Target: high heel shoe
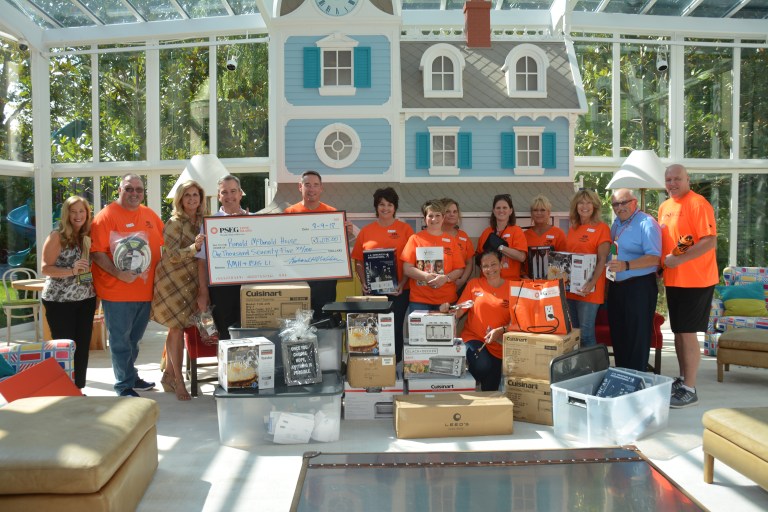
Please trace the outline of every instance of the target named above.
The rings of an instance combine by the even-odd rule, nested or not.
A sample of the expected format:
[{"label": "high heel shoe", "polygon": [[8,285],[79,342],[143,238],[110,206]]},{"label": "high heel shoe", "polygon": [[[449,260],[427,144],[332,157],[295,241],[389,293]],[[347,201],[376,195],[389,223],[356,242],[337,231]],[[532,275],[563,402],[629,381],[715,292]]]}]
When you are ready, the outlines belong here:
[{"label": "high heel shoe", "polygon": [[160,382],[164,392],[175,392],[176,386],[174,382],[173,377],[169,374],[164,372]]},{"label": "high heel shoe", "polygon": [[177,379],[174,383],[176,396],[177,400],[182,401],[187,401],[192,399],[186,388],[183,378],[181,379]]}]

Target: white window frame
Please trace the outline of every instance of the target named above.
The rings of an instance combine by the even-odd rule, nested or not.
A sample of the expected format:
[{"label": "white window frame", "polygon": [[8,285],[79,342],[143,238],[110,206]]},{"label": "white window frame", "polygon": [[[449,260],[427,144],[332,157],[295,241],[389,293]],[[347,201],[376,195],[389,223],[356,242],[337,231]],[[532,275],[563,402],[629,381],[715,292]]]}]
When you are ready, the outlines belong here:
[{"label": "white window frame", "polygon": [[[429,132],[430,136],[429,143],[430,161],[429,174],[437,176],[454,176],[459,174],[460,170],[458,166],[459,159],[458,136],[460,129],[457,125],[454,127],[429,127]],[[435,137],[453,137],[454,141],[454,166],[439,165],[435,165],[435,154],[434,141]],[[441,150],[444,154],[448,152]]]},{"label": "white window frame", "polygon": [[[355,71],[354,64],[354,48],[358,46],[359,42],[338,33],[335,33],[317,42],[317,46],[320,50],[320,76],[321,84],[319,90],[320,96],[352,96],[356,94],[356,88],[354,84]],[[339,52],[342,51],[349,51],[351,64],[350,71],[350,85],[325,85],[325,55],[327,51]]]},{"label": "white window frame", "polygon": [[[342,123],[334,123],[323,128],[318,134],[315,141],[315,150],[318,157],[322,163],[331,168],[338,169],[346,168],[351,165],[358,159],[361,149],[361,143],[360,138],[356,131],[351,127]],[[338,160],[329,155],[326,150],[326,141],[328,137],[339,132],[343,133],[351,139],[352,143],[351,153],[345,158]]]},{"label": "white window frame", "polygon": [[[546,172],[542,165],[543,159],[542,135],[544,131],[544,127],[514,127],[513,130],[515,134],[515,163],[514,174],[519,175],[542,175]],[[537,138],[539,147],[538,150],[538,166],[524,165],[520,165],[521,160],[520,155],[522,151],[526,152],[530,156],[531,150],[527,150],[522,149],[521,140],[524,137],[528,139]]]},{"label": "white window frame", "polygon": [[[426,50],[422,56],[420,63],[419,68],[423,76],[423,90],[425,98],[463,98],[463,73],[465,66],[465,61],[459,49],[452,45],[445,43],[440,43],[432,46]],[[453,63],[454,87],[452,90],[434,90],[433,85],[432,64],[438,57],[444,57],[448,59]]]},{"label": "white window frame", "polygon": [[[509,97],[522,98],[547,98],[547,81],[546,83],[547,70],[550,64],[549,59],[544,51],[536,45],[526,43],[517,46],[510,51],[501,70],[505,73],[507,88],[507,93]],[[538,88],[534,91],[522,90],[517,89],[517,75],[516,66],[519,59],[529,57],[533,59],[537,66],[537,84]]]}]

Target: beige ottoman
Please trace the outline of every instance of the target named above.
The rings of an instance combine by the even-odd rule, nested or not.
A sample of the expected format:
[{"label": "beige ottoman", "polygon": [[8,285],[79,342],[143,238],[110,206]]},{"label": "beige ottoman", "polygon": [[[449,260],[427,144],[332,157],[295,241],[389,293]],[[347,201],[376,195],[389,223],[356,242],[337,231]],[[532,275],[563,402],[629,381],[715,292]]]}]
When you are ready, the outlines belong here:
[{"label": "beige ottoman", "polygon": [[136,509],[158,466],[156,430],[159,409],[155,401],[140,398],[98,397],[37,397],[17,400],[0,409],[0,509],[4,512],[38,510],[77,511],[132,511]]},{"label": "beige ottoman", "polygon": [[704,466],[703,474],[705,483],[712,483],[714,475],[714,460],[717,459],[751,479],[764,489],[768,491],[768,407],[757,408],[717,409],[707,411],[701,419],[704,427],[703,438]]},{"label": "beige ottoman", "polygon": [[717,382],[723,382],[723,371],[729,371],[730,364],[736,364],[751,367],[768,368],[768,329],[737,328],[729,330],[721,335],[718,342],[717,359]]}]

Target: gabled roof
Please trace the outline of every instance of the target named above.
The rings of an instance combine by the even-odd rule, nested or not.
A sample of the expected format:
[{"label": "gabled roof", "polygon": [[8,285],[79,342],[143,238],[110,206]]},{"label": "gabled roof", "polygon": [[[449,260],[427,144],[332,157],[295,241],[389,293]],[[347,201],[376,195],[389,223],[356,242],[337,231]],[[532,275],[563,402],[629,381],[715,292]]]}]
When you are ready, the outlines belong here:
[{"label": "gabled roof", "polygon": [[[458,110],[489,109],[496,111],[545,111],[580,110],[577,88],[572,74],[565,42],[535,42],[527,41],[492,41],[492,48],[468,48],[464,42],[439,41],[456,47],[464,57],[466,66],[463,73],[463,98],[424,98],[423,73],[418,69],[423,53],[437,42],[413,41],[400,42],[401,60],[402,102],[404,109],[454,109]],[[547,98],[510,98],[507,94],[506,78],[502,68],[509,53],[515,46],[526,43],[535,44],[545,51],[550,62],[547,72]]]}]

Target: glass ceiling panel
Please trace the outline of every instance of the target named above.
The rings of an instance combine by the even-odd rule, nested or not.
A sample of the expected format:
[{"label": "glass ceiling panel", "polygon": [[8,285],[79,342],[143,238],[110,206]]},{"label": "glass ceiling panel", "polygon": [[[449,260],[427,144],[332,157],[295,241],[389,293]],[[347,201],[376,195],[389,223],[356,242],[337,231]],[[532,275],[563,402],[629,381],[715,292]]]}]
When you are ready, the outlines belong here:
[{"label": "glass ceiling panel", "polygon": [[552,4],[552,0],[504,0],[502,6],[502,10],[515,9],[538,10],[548,10]]},{"label": "glass ceiling panel", "polygon": [[136,17],[126,6],[126,4],[119,0],[81,0],[84,6],[94,13],[100,19],[106,24],[116,24],[131,23],[139,21]]},{"label": "glass ceiling panel", "polygon": [[[648,1],[646,0],[613,0],[608,3],[603,12],[609,13],[632,14],[640,14]],[[669,0],[659,0],[656,5],[671,1]],[[687,4],[692,0],[683,0]],[[680,2],[680,0],[670,0],[674,2]]]},{"label": "glass ceiling panel", "polygon": [[148,21],[160,21],[179,20],[183,19],[181,13],[167,0],[130,0],[131,3],[142,16]]},{"label": "glass ceiling panel", "polygon": [[237,14],[258,14],[258,7],[255,0],[229,0],[229,3],[233,10]]},{"label": "glass ceiling panel", "polygon": [[574,8],[574,12],[595,12],[602,0],[579,0],[577,4],[576,4]]},{"label": "glass ceiling panel", "polygon": [[37,25],[45,29],[53,28],[57,28],[56,26],[48,22],[47,20],[40,16],[28,6],[24,5],[20,5],[19,1],[15,0],[10,0],[10,4]]},{"label": "glass ceiling panel", "polygon": [[92,26],[96,24],[69,0],[49,0],[45,3],[25,0],[21,4],[29,4],[32,8],[36,8],[42,11],[49,16],[63,27],[75,27]]},{"label": "glass ceiling panel", "polygon": [[768,0],[752,0],[752,1],[733,15],[733,18],[744,19],[764,19],[768,18]]},{"label": "glass ceiling panel", "polygon": [[[682,16],[693,2],[693,0],[659,0],[648,12],[648,14],[653,15]],[[717,3],[722,3],[722,0],[721,0]]]},{"label": "glass ceiling panel", "polygon": [[188,0],[186,1],[180,1],[179,3],[192,19],[210,17],[218,17],[229,15],[221,0]]},{"label": "glass ceiling panel", "polygon": [[440,10],[441,1],[439,0],[402,0],[402,9],[405,10],[428,9]]}]

